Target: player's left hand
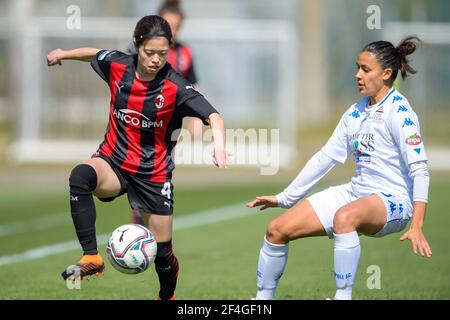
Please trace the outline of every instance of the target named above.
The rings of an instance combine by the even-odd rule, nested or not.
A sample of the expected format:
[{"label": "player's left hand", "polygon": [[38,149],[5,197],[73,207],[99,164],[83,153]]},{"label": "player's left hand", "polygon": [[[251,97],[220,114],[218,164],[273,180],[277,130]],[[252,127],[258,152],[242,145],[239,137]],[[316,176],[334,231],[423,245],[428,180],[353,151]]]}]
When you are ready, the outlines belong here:
[{"label": "player's left hand", "polygon": [[427,240],[421,229],[416,228],[412,228],[400,237],[400,241],[403,241],[407,239],[411,241],[412,247],[413,252],[416,254],[419,252],[422,257],[427,256],[427,257],[431,257],[432,253],[430,245],[429,245]]},{"label": "player's left hand", "polygon": [[213,160],[213,162],[216,167],[223,168],[227,168],[228,158],[230,155],[226,150],[220,149],[214,149]]},{"label": "player's left hand", "polygon": [[247,203],[247,207],[252,208],[256,207],[261,206],[260,211],[264,210],[268,208],[277,207],[278,207],[278,201],[275,195],[268,195],[266,196],[258,196],[253,200]]}]

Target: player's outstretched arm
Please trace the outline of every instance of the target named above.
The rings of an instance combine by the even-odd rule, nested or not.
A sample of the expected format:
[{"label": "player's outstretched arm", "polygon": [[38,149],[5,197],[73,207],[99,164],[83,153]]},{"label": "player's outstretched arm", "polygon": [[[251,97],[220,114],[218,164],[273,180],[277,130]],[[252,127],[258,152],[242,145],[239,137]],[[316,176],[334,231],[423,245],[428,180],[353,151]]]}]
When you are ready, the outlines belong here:
[{"label": "player's outstretched arm", "polygon": [[426,209],[426,202],[415,201],[414,203],[413,216],[409,230],[401,236],[400,240],[403,241],[407,239],[411,241],[412,249],[415,254],[420,253],[421,256],[431,257],[432,253],[431,248],[423,232],[422,228],[423,228]]},{"label": "player's outstretched arm", "polygon": [[272,195],[267,195],[269,196],[258,196],[253,200],[247,203],[247,207],[252,208],[256,207],[261,206],[260,210],[264,210],[271,207],[279,207],[278,202],[276,196]]},{"label": "player's outstretched arm", "polygon": [[90,62],[92,59],[101,49],[93,48],[79,48],[71,50],[63,50],[59,48],[50,52],[47,56],[47,62],[48,66],[52,66],[57,64],[61,65],[61,60],[77,60],[81,61]]},{"label": "player's outstretched arm", "polygon": [[220,168],[227,168],[228,153],[225,148],[225,135],[224,122],[221,116],[217,113],[212,113],[209,117],[209,121],[212,131],[214,143],[214,151],[213,160],[215,165]]}]

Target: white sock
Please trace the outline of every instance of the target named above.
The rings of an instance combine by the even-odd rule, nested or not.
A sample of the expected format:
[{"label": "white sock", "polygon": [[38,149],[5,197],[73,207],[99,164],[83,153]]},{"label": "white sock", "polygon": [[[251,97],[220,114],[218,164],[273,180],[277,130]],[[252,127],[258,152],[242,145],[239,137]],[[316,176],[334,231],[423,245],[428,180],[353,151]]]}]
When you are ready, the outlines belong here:
[{"label": "white sock", "polygon": [[352,290],[355,280],[360,257],[360,241],[357,231],[343,234],[334,234],[334,274],[337,290],[334,298],[337,300],[352,300]]},{"label": "white sock", "polygon": [[288,244],[271,244],[264,236],[264,242],[259,255],[257,275],[257,285],[258,289],[256,297],[256,300],[272,300],[274,296],[276,288],[286,266],[288,255]]}]

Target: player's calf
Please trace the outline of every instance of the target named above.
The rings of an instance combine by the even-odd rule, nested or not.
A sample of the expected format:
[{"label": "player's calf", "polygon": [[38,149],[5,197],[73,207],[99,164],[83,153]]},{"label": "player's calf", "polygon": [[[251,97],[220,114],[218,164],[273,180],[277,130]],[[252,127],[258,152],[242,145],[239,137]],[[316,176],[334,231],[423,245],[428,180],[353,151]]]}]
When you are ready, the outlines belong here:
[{"label": "player's calf", "polygon": [[176,288],[177,281],[179,268],[178,260],[173,253],[172,248],[172,244],[171,240],[166,242],[159,242],[157,245],[157,255],[155,261],[155,269],[158,275],[160,284],[160,290],[158,298],[162,300],[170,300],[174,297],[174,293]]},{"label": "player's calf", "polygon": [[96,172],[92,166],[85,164],[80,164],[73,169],[69,178],[70,192],[70,202],[72,219],[76,229],[76,233],[85,255],[90,255],[97,254],[97,245],[95,231],[96,210],[92,192],[96,189],[97,183],[97,176]]}]

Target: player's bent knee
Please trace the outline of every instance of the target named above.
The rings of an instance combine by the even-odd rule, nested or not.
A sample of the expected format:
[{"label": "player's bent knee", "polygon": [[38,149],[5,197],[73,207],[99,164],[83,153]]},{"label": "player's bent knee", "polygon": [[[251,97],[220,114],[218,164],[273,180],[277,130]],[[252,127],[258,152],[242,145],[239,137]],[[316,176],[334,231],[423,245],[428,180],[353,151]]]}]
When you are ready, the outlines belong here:
[{"label": "player's bent knee", "polygon": [[97,175],[95,170],[92,166],[85,164],[80,164],[75,167],[71,172],[69,179],[70,191],[73,193],[84,194],[88,194],[95,190],[97,186]]},{"label": "player's bent knee", "polygon": [[281,225],[277,220],[272,220],[269,224],[266,231],[266,238],[269,242],[274,243],[286,243],[290,240],[288,236],[284,231]]},{"label": "player's bent knee", "polygon": [[354,231],[356,227],[354,218],[350,211],[343,209],[339,209],[336,213],[333,220],[333,229],[335,233],[345,233],[349,232]]}]

